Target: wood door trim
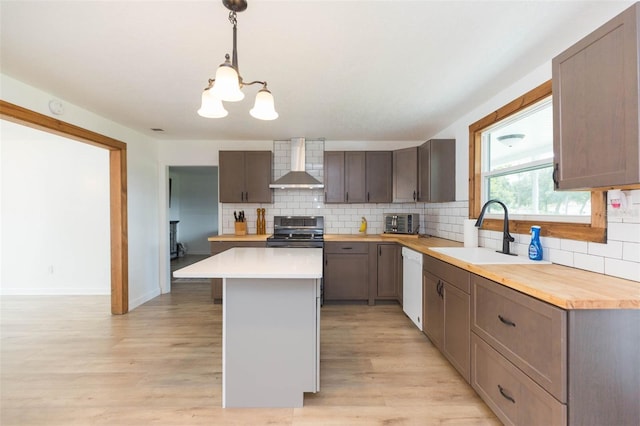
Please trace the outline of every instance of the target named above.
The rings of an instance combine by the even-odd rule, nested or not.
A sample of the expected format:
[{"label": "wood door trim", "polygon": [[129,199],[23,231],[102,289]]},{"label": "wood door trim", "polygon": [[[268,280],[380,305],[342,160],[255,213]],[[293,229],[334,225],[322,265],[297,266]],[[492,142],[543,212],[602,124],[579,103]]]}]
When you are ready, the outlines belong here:
[{"label": "wood door trim", "polygon": [[0,99],[0,118],[9,121],[105,149],[109,150],[110,210],[111,244],[111,312],[115,315],[128,313],[128,254],[127,197],[126,144],[122,142],[77,126],[47,116]]}]

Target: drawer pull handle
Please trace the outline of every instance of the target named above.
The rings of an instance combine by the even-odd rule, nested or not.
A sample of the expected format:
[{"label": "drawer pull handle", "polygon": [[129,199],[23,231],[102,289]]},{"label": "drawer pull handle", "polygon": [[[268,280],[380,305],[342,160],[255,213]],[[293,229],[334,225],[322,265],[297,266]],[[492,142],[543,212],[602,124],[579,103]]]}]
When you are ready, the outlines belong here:
[{"label": "drawer pull handle", "polygon": [[515,403],[515,399],[506,393],[504,389],[501,385],[498,384],[499,391],[502,396],[506,399],[513,403]]},{"label": "drawer pull handle", "polygon": [[350,247],[342,247],[343,250],[351,250],[354,248]]},{"label": "drawer pull handle", "polygon": [[507,319],[500,315],[498,315],[499,320],[503,323],[509,326],[516,327],[516,324],[513,322]]}]

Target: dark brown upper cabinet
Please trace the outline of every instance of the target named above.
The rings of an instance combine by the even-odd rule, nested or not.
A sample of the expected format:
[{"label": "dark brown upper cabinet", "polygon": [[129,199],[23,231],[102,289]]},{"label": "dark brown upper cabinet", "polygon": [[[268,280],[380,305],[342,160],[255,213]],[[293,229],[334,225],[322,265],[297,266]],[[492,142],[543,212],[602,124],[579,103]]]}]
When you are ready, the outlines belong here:
[{"label": "dark brown upper cabinet", "polygon": [[392,151],[368,151],[366,154],[366,202],[377,203],[388,203],[392,201]]},{"label": "dark brown upper cabinet", "polygon": [[455,143],[455,139],[434,139],[426,142],[418,148],[419,179],[418,188],[418,201],[425,202],[444,202],[455,201],[455,162],[456,156]]},{"label": "dark brown upper cabinet", "polygon": [[324,179],[325,203],[345,203],[345,152],[341,151],[324,151]]},{"label": "dark brown upper cabinet", "polygon": [[219,151],[219,192],[220,202],[227,203],[273,203],[273,190],[269,188],[272,177],[272,151]]},{"label": "dark brown upper cabinet", "polygon": [[392,196],[392,151],[326,151],[324,157],[325,203],[382,203],[391,202]]},{"label": "dark brown upper cabinet", "polygon": [[418,195],[418,146],[409,148],[393,151],[393,202],[398,203],[413,202],[417,201]]},{"label": "dark brown upper cabinet", "polygon": [[349,151],[345,153],[345,161],[344,165],[345,171],[345,202],[350,203],[362,203],[366,202],[366,192],[367,188],[366,175],[366,153],[361,151]]},{"label": "dark brown upper cabinet", "polygon": [[635,4],[560,54],[552,60],[553,121],[554,127],[554,181],[557,189],[568,190],[603,189],[640,183],[639,150],[639,60],[638,27],[640,23],[640,3]]}]

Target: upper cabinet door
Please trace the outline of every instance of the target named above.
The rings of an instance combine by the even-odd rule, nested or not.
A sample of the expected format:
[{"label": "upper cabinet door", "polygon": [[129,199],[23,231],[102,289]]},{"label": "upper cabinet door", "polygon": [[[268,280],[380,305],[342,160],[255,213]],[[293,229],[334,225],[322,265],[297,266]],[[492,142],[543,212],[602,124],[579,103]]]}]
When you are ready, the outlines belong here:
[{"label": "upper cabinet door", "polygon": [[367,151],[365,156],[366,158],[366,202],[377,203],[388,203],[392,201],[392,151]]},{"label": "upper cabinet door", "polygon": [[219,151],[219,194],[220,202],[227,203],[238,203],[244,201],[245,179],[244,152],[240,151]]},{"label": "upper cabinet door", "polygon": [[325,151],[324,156],[324,179],[325,203],[345,203],[345,160],[343,151]]},{"label": "upper cabinet door", "polygon": [[366,202],[366,159],[365,152],[361,151],[347,151],[344,153],[345,159],[345,201],[348,203],[362,203]]},{"label": "upper cabinet door", "polygon": [[639,150],[639,137],[638,36],[640,3],[636,3],[552,60],[552,87],[553,93],[555,182],[558,189],[591,189],[640,183]]},{"label": "upper cabinet door", "polygon": [[393,203],[413,202],[417,201],[418,185],[418,146],[409,148],[393,151]]},{"label": "upper cabinet door", "polygon": [[273,203],[273,190],[269,188],[272,178],[272,161],[273,155],[271,151],[245,151],[245,202],[256,203]]},{"label": "upper cabinet door", "polygon": [[418,166],[419,164],[418,173],[418,201],[423,202],[428,202],[430,195],[430,142],[428,141],[418,147]]},{"label": "upper cabinet door", "polygon": [[455,201],[455,159],[456,154],[455,145],[455,139],[435,139],[426,142],[418,148],[419,166],[419,180],[418,201],[425,202],[442,202]]},{"label": "upper cabinet door", "polygon": [[272,203],[273,190],[269,188],[272,177],[272,151],[219,151],[219,194],[220,202],[227,203]]},{"label": "upper cabinet door", "polygon": [[455,180],[456,176],[455,163],[455,139],[435,139],[431,141],[430,154],[430,191],[429,202],[444,202],[455,201]]}]

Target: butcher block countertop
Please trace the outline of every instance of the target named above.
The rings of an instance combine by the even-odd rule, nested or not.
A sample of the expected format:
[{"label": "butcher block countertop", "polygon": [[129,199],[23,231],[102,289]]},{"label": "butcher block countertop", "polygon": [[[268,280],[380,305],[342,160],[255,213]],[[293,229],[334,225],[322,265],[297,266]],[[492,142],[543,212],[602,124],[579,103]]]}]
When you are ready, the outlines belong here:
[{"label": "butcher block countertop", "polygon": [[252,234],[240,236],[232,234],[225,234],[221,235],[213,236],[208,237],[208,241],[213,242],[213,241],[230,242],[255,242],[266,241],[269,235],[265,234],[258,235],[256,234]]},{"label": "butcher block countertop", "polygon": [[[441,260],[546,302],[564,309],[640,309],[640,282],[623,279],[555,264],[526,265],[470,264],[430,249],[436,247],[458,247],[463,245],[459,242],[433,237],[372,235],[324,234],[325,242],[394,242]],[[266,235],[251,235],[239,237],[232,235],[209,237],[209,241],[266,241]]]}]

